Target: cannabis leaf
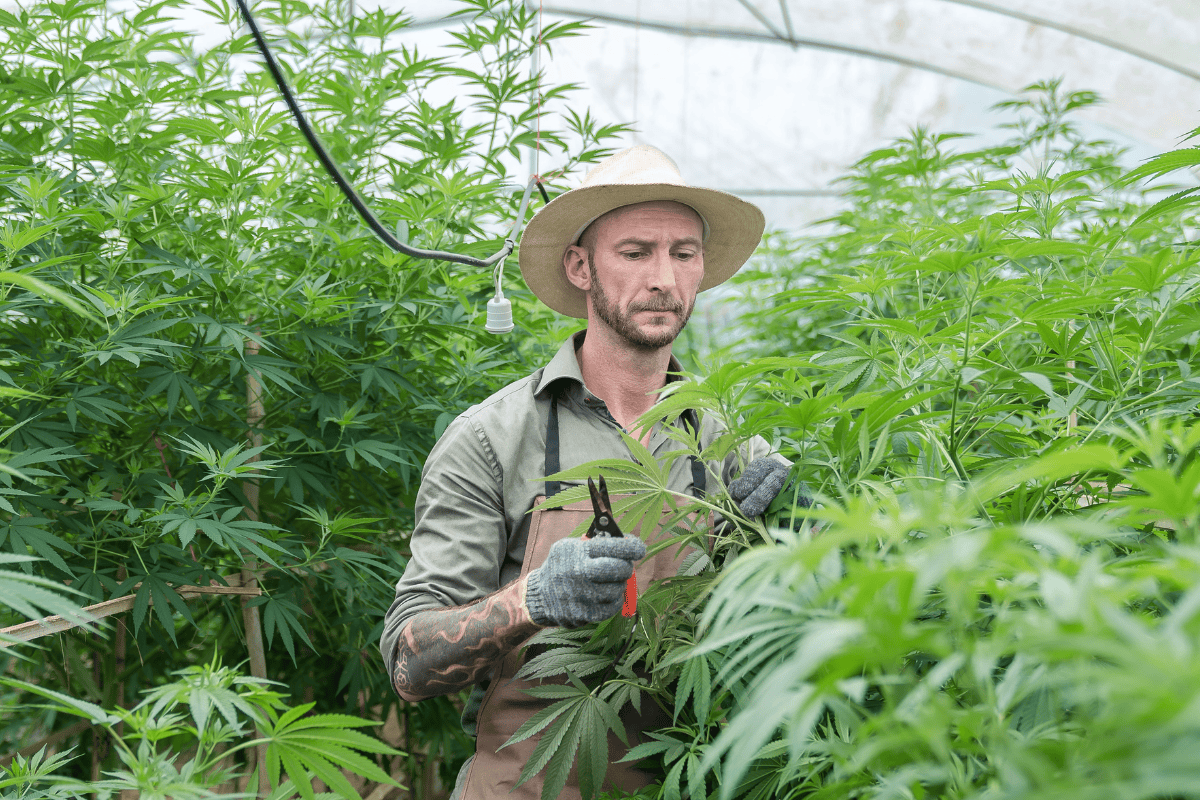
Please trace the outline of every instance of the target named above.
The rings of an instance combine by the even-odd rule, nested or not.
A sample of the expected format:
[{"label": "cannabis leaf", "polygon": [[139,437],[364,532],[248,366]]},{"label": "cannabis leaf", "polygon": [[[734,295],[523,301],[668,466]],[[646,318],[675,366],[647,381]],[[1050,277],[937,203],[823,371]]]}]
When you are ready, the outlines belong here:
[{"label": "cannabis leaf", "polygon": [[316,800],[310,775],[320,779],[343,797],[362,798],[342,773],[342,768],[349,768],[357,774],[377,782],[403,788],[400,784],[361,753],[399,755],[399,751],[353,729],[378,725],[372,721],[340,714],[319,714],[305,716],[316,704],[308,703],[291,709],[280,715],[257,719],[264,736],[251,744],[267,743],[267,765],[272,783],[279,787],[283,770],[306,800]]}]

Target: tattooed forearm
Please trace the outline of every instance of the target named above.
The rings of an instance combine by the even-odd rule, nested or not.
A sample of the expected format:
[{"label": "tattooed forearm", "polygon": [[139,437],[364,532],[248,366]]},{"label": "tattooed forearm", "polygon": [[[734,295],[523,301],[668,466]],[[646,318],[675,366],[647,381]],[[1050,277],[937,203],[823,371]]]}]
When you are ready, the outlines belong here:
[{"label": "tattooed forearm", "polygon": [[396,648],[393,681],[396,691],[404,700],[415,701],[457,691],[475,683],[506,654],[540,629],[530,618],[524,602],[525,581],[521,580],[466,606],[425,611],[413,617],[401,634]]}]

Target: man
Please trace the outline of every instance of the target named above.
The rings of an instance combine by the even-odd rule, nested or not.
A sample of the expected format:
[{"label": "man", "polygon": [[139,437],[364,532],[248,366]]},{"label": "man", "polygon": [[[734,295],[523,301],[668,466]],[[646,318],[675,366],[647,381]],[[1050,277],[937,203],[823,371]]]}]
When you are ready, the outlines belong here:
[{"label": "man", "polygon": [[[570,536],[591,506],[546,510],[535,506],[558,489],[543,476],[601,458],[632,458],[621,431],[629,432],[659,457],[681,446],[659,426],[645,431],[634,426],[679,368],[670,349],[691,314],[697,293],[726,281],[756,249],[765,223],[760,209],[729,194],[685,185],[674,163],[656,149],[640,145],[620,152],[593,168],[579,189],[564,193],[540,210],[525,229],[520,250],[520,267],[531,290],[553,310],[588,321],[586,330],[568,339],[545,369],[506,387],[459,417],[447,428],[426,462],[416,506],[411,558],[388,615],[380,647],[398,693],[410,702],[475,686],[463,723],[477,736],[477,753],[460,774],[453,798],[508,798],[537,737],[520,746],[498,749],[539,706],[511,678],[520,664],[522,643],[545,626],[576,626],[613,617],[621,608],[625,583],[636,567],[640,585],[675,574],[679,565],[667,551],[647,560],[645,544],[637,537],[583,539]],[[749,467],[730,484],[740,458],[702,464],[674,458],[669,483],[675,491],[701,493],[710,479],[727,483],[745,514],[760,515],[782,487],[788,466],[768,458],[767,442],[757,438],[740,457]],[[612,765],[609,782],[631,791],[650,780],[634,768]],[[687,415],[705,446],[721,432],[716,421]],[[518,789],[515,796],[539,798],[540,786],[532,780]],[[569,786],[563,796],[579,797],[578,787]]]}]

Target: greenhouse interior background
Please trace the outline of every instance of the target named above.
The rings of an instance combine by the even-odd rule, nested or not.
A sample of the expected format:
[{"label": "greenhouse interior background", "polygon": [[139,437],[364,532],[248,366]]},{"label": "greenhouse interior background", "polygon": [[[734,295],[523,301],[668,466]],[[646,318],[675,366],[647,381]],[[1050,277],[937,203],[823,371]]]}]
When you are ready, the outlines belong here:
[{"label": "greenhouse interior background", "polygon": [[[856,0],[620,0],[525,2],[544,24],[585,20],[592,29],[540,51],[530,69],[543,69],[546,84],[576,84],[570,107],[587,110],[602,124],[627,124],[632,128],[609,145],[651,144],[672,156],[689,182],[730,192],[756,203],[766,213],[768,229],[803,235],[845,206],[836,180],[859,158],[918,128],[935,133],[969,133],[961,148],[981,148],[1004,140],[1015,113],[994,107],[1039,82],[1060,80],[1062,91],[1094,91],[1102,101],[1075,114],[1074,122],[1087,137],[1115,142],[1131,166],[1172,148],[1200,122],[1200,3],[1196,0]],[[461,2],[429,0],[408,4],[374,0],[346,0],[345,13],[404,12],[412,22],[396,39],[427,54],[455,57],[451,32],[462,25]],[[695,329],[717,336],[732,315],[730,286],[699,297]],[[177,8],[181,25],[197,32],[197,47],[225,38],[198,9]],[[526,171],[553,174],[557,164],[530,151]],[[451,83],[443,81],[432,97],[451,100]],[[1185,172],[1173,177],[1184,184],[1199,179]]]},{"label": "greenhouse interior background", "polygon": [[[831,182],[860,157],[919,126],[938,132],[972,132],[986,139],[1007,116],[990,108],[1036,82],[1061,78],[1064,90],[1095,90],[1105,102],[1080,114],[1088,132],[1126,146],[1133,161],[1171,149],[1200,120],[1200,3],[1195,0],[815,0],[616,0],[568,2],[536,4],[546,21],[587,19],[595,28],[586,35],[557,43],[545,66],[548,81],[579,83],[584,91],[575,101],[605,122],[631,122],[635,128],[626,141],[655,145],[675,158],[687,180],[751,198],[767,212],[769,225],[796,230],[838,209],[838,192]],[[445,41],[443,15],[451,3],[423,2],[410,7],[416,27],[433,42]]]},{"label": "greenhouse interior background", "polygon": [[[1060,80],[1064,91],[1096,91],[1102,102],[1079,112],[1075,120],[1085,135],[1123,146],[1130,166],[1178,146],[1182,137],[1200,123],[1200,3],[1196,0],[669,0],[617,0],[530,2],[546,23],[585,19],[594,28],[582,36],[557,42],[542,64],[547,82],[579,85],[571,104],[588,110],[603,123],[631,123],[624,144],[650,144],[672,155],[688,182],[732,192],[763,208],[769,228],[803,235],[845,206],[835,181],[858,159],[919,127],[937,133],[969,133],[964,149],[995,144],[1011,134],[1001,127],[1016,115],[993,107],[1038,82]],[[445,0],[425,0],[404,8],[414,19],[407,37],[424,50],[445,47],[451,40],[446,16],[460,6]],[[701,297],[696,312],[706,331],[720,331],[728,318],[729,288]],[[361,10],[398,7],[373,0],[353,0]],[[538,172],[553,172],[554,164],[537,163]]]},{"label": "greenhouse interior background", "polygon": [[[675,349],[686,373],[637,424],[668,423],[695,409],[724,428],[709,446],[681,432],[679,449],[570,466],[575,492],[602,469],[644,522],[654,506],[677,510],[667,534],[710,551],[653,589],[641,612],[551,641],[543,667],[570,710],[539,716],[547,747],[526,763],[566,781],[574,762],[598,795],[612,717],[641,702],[674,712],[644,756],[663,781],[643,798],[958,798],[976,800],[1200,797],[1200,0],[328,0],[259,0],[259,19],[323,137],[384,221],[372,234],[304,142],[231,0],[0,0],[0,455],[0,648],[0,798],[314,798],[323,788],[359,800],[446,800],[476,741],[460,724],[468,690],[406,700],[380,659],[380,631],[411,553],[424,466],[458,416],[541,367],[580,326],[522,285],[515,256],[502,277],[518,317],[512,336],[484,327],[497,280],[486,257],[510,230],[531,173],[563,193],[606,151],[644,143],[670,154],[689,183],[731,192],[763,208],[769,234],[746,267],[701,298]],[[715,480],[697,497],[668,489],[661,460],[690,454],[735,483],[761,439],[778,455],[774,501],[750,514]],[[510,67],[552,89],[541,116],[559,134],[586,114],[585,131],[537,152],[539,89],[488,106]],[[389,251],[378,232],[471,257],[451,262]],[[566,23],[588,29],[534,48],[532,31]],[[383,15],[381,42],[342,22]],[[1067,114],[1032,106],[1094,91]],[[932,146],[914,131],[964,135]],[[455,49],[461,30],[485,45]],[[106,615],[94,632],[79,608]]]},{"label": "greenhouse interior background", "polygon": [[[998,127],[1014,115],[992,109],[1033,83],[1061,79],[1063,91],[1094,90],[1103,102],[1078,113],[1084,133],[1127,147],[1130,164],[1168,150],[1200,122],[1200,2],[1193,0],[749,0],[620,0],[528,2],[546,26],[564,20],[585,20],[593,27],[583,35],[560,41],[533,66],[545,70],[545,82],[578,84],[570,105],[590,111],[601,123],[628,123],[633,129],[613,144],[651,144],[670,154],[688,182],[731,192],[761,205],[771,228],[798,232],[842,207],[834,181],[857,159],[918,127],[935,132],[970,132],[973,146],[992,144],[1006,136]],[[404,12],[413,22],[397,39],[428,53],[447,56],[462,5],[452,0],[422,0],[412,3],[348,0],[345,13]],[[197,48],[225,39],[201,10],[184,6],[172,11],[183,27],[198,32]],[[539,172],[552,173],[555,164],[537,163]]]}]

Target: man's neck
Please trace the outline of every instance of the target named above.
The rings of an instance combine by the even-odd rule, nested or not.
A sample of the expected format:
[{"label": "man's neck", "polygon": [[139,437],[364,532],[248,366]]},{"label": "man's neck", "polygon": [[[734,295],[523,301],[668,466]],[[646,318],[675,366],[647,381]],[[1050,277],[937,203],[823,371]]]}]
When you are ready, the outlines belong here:
[{"label": "man's neck", "polygon": [[[632,432],[633,423],[656,403],[658,393],[665,385],[672,352],[670,344],[654,350],[642,350],[633,348],[614,333],[602,327],[592,326],[577,353],[582,376],[588,389],[604,401],[610,413],[622,427]],[[650,431],[643,431],[639,438],[646,442]]]}]

